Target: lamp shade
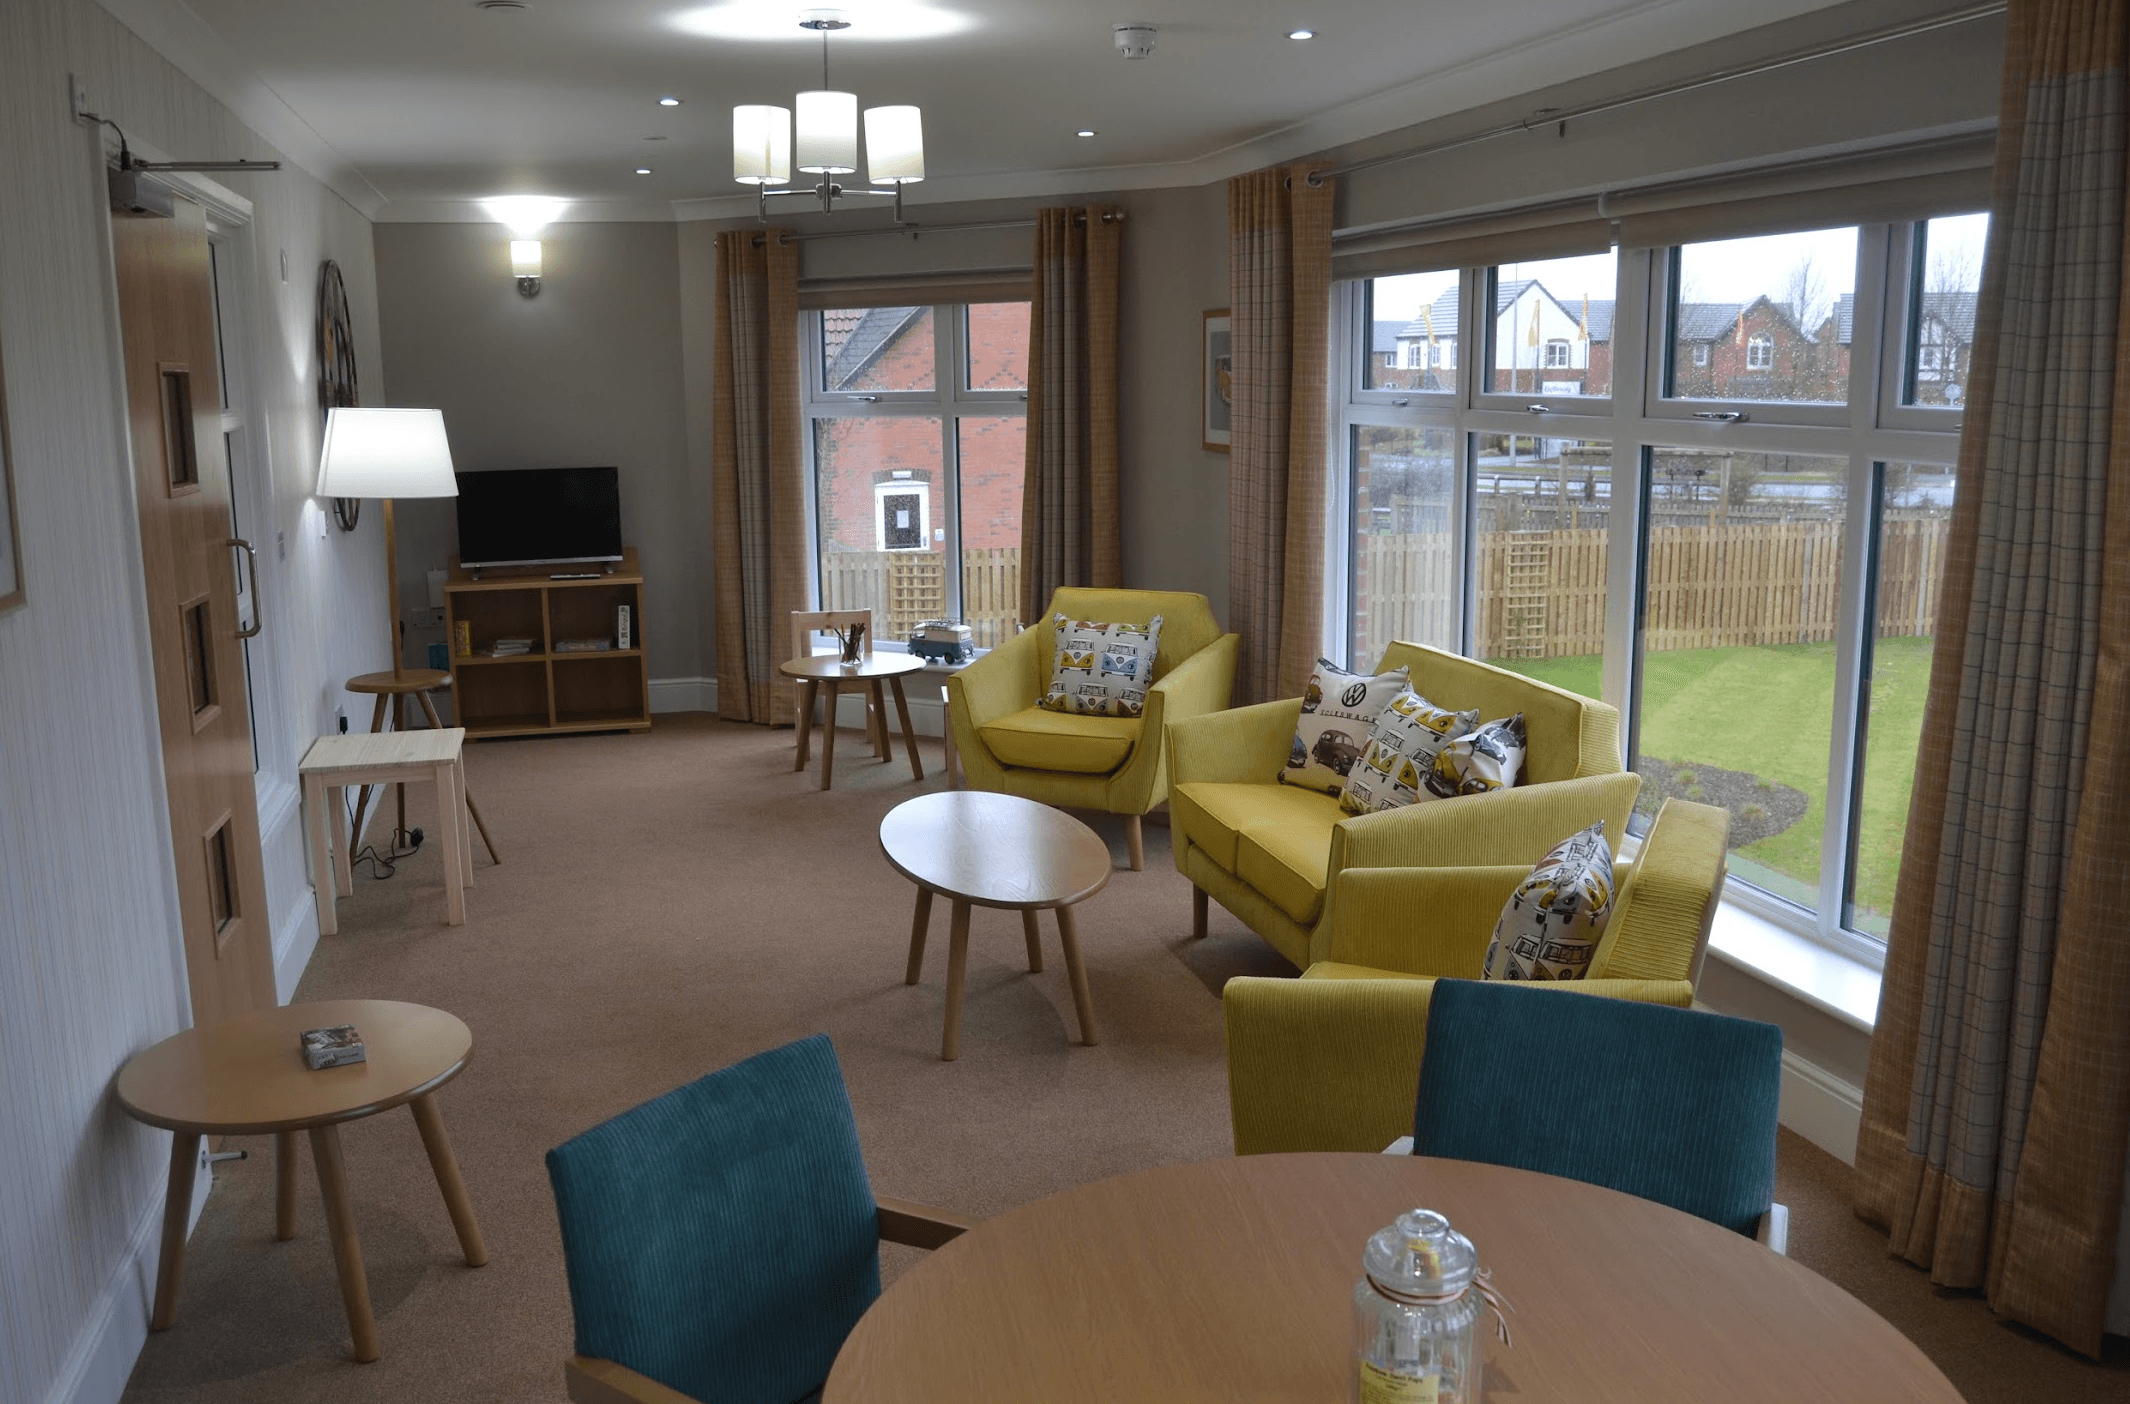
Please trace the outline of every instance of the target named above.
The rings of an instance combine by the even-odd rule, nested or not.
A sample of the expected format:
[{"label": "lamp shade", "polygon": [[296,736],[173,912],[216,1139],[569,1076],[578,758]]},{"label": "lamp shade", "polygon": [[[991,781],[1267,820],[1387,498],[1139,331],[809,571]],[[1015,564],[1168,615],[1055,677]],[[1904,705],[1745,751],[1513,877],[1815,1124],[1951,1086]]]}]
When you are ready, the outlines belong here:
[{"label": "lamp shade", "polygon": [[513,277],[540,277],[542,270],[542,242],[535,239],[510,240],[509,250]]},{"label": "lamp shade", "polygon": [[781,185],[789,182],[791,167],[791,113],[789,108],[771,105],[740,105],[733,108],[733,177],[739,183],[762,185]]},{"label": "lamp shade", "polygon": [[866,109],[864,116],[868,177],[871,184],[897,184],[918,182],[924,178],[924,165],[921,114],[918,107],[911,105],[894,105]]},{"label": "lamp shade", "polygon": [[441,411],[433,409],[335,408],[329,408],[316,490],[319,496],[342,498],[408,498],[457,496],[457,489]]},{"label": "lamp shade", "polygon": [[854,93],[810,89],[796,94],[796,152],[798,168],[803,172],[819,174],[845,174],[857,171],[858,108]]}]

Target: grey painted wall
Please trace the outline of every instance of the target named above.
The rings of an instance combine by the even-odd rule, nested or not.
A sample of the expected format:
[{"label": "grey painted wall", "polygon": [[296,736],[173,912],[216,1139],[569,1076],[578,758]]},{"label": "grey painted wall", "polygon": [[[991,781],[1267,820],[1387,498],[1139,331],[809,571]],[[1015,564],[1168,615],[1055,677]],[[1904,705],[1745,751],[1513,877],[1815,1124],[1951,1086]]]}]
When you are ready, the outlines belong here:
[{"label": "grey painted wall", "polygon": [[[645,636],[653,678],[690,678],[709,672],[699,646],[700,567],[708,560],[691,513],[683,382],[677,226],[663,222],[555,225],[543,232],[543,287],[536,298],[522,297],[508,273],[507,232],[486,224],[386,224],[375,229],[384,355],[391,370],[391,399],[376,403],[441,408],[458,470],[603,465],[619,467],[624,540],[639,549],[646,574]],[[456,512],[450,499],[400,503],[400,597],[403,618],[426,603],[426,576],[456,554]],[[443,631],[409,629],[408,661],[420,663]]]}]

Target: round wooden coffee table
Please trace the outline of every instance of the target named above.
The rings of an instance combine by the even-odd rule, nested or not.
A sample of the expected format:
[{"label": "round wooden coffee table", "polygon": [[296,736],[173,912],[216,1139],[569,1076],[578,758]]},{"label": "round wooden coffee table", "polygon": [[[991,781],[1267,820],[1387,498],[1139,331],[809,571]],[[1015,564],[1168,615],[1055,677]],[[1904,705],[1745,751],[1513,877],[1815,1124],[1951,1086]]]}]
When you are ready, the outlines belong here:
[{"label": "round wooden coffee table", "polygon": [[[905,653],[872,653],[851,664],[843,662],[837,653],[803,655],[778,664],[778,672],[803,683],[802,726],[794,769],[803,771],[810,757],[814,706],[824,687],[827,697],[822,753],[821,790],[831,789],[836,729],[836,706],[841,684],[856,682],[869,690],[874,713],[880,717],[885,732],[886,705],[882,692],[883,680],[892,688],[913,778],[923,780],[923,769],[916,745],[902,679],[905,675],[924,670],[926,659]],[[892,761],[892,737],[888,737],[885,759]]]},{"label": "round wooden coffee table", "polygon": [[1522,1404],[1836,1404],[1959,1404],[1960,1395],[1922,1351],[1850,1294],[1745,1236],[1652,1202],[1564,1178],[1468,1162],[1380,1154],[1260,1155],[1168,1166],[1078,1187],[1004,1213],[958,1236],[900,1277],[858,1322],[834,1363],[823,1404],[970,1404],[1007,1399],[1022,1404],[1139,1400],[1179,1404],[1272,1400],[1343,1404],[1352,1397],[1355,1286],[1367,1237],[1407,1208],[1435,1208],[1472,1240],[1510,1310],[1513,1345],[1502,1346],[1482,1313],[1485,1398]]},{"label": "round wooden coffee table", "polygon": [[940,892],[952,901],[948,974],[941,1058],[957,1059],[971,905],[1021,910],[1030,971],[1043,970],[1037,911],[1054,908],[1083,1044],[1096,1043],[1095,1021],[1071,907],[1106,887],[1113,869],[1107,846],[1087,825],[1055,809],[1014,795],[958,790],[920,796],[895,807],[880,823],[880,845],[889,863],[918,886],[905,983],[918,983],[933,896]]},{"label": "round wooden coffee table", "polygon": [[[409,1103],[467,1263],[478,1268],[488,1255],[432,1094],[466,1067],[473,1041],[466,1024],[449,1013],[415,1004],[380,1000],[338,1000],[252,1011],[215,1025],[184,1031],[133,1056],[119,1073],[114,1094],[125,1111],[145,1123],[174,1131],[152,1330],[173,1325],[201,1136],[275,1134],[277,1165],[277,1241],[295,1237],[295,1133],[308,1131],[357,1361],[377,1360],[379,1347],[349,1195],[337,1125]],[[366,1045],[368,1061],[317,1070],[307,1067],[298,1040],[305,1029],[353,1025]]]}]

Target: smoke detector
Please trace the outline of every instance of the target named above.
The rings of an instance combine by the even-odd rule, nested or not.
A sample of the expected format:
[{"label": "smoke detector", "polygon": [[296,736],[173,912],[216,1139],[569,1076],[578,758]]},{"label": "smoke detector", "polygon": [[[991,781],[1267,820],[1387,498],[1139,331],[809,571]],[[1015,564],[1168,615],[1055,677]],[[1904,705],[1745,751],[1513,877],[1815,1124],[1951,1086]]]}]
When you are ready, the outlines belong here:
[{"label": "smoke detector", "polygon": [[1158,31],[1154,24],[1147,22],[1124,22],[1113,25],[1113,37],[1116,48],[1127,59],[1136,60],[1146,58],[1153,52]]}]

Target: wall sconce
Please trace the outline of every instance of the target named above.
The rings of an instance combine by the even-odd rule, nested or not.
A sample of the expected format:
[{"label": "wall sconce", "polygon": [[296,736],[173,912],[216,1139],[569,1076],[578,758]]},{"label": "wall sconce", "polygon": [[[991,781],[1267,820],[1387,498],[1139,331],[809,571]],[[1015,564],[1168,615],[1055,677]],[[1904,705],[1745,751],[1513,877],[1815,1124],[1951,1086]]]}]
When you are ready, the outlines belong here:
[{"label": "wall sconce", "polygon": [[520,295],[530,298],[537,295],[541,286],[542,252],[541,241],[534,239],[518,239],[510,241],[509,247],[512,272]]}]

